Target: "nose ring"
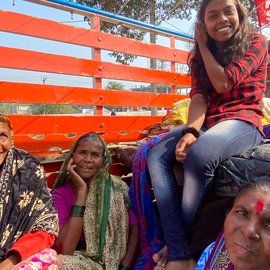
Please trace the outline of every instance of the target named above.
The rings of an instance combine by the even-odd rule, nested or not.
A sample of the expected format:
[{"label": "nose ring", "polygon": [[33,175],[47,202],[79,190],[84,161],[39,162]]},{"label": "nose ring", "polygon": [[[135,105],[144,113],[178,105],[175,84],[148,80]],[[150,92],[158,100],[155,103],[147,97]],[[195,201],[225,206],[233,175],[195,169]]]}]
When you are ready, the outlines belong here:
[{"label": "nose ring", "polygon": [[256,233],[255,236],[255,238],[258,242],[261,238],[260,235]]}]

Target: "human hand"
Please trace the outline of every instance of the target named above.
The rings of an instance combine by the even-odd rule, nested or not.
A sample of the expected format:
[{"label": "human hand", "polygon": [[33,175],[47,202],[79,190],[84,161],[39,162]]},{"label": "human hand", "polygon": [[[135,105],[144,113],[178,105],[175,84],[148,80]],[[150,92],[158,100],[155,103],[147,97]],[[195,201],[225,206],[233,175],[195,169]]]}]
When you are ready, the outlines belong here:
[{"label": "human hand", "polygon": [[19,263],[20,261],[20,256],[18,252],[16,251],[15,251],[11,253],[9,257],[8,257],[3,261],[0,263],[0,270],[9,270],[13,268],[14,266],[15,265]]},{"label": "human hand", "polygon": [[195,39],[197,42],[199,46],[203,46],[201,45],[207,46],[208,38],[208,36],[206,28],[203,22],[197,22],[195,25]]},{"label": "human hand", "polygon": [[76,166],[77,165],[73,164],[73,158],[70,158],[70,159],[67,166],[67,171],[69,174],[71,179],[77,190],[77,191],[82,190],[86,190],[87,188],[87,186],[85,182],[81,177],[75,170]]},{"label": "human hand", "polygon": [[180,139],[176,146],[175,152],[176,158],[177,161],[184,162],[186,155],[187,150],[190,148],[190,147],[197,139],[193,134],[189,133],[187,133]]}]

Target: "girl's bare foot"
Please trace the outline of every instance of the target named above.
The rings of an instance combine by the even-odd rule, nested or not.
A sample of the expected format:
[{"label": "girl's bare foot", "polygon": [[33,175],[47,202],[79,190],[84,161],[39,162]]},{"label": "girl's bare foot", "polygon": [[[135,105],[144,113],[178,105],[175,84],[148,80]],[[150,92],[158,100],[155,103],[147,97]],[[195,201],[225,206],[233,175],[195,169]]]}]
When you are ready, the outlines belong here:
[{"label": "girl's bare foot", "polygon": [[154,254],[153,257],[153,261],[158,265],[156,266],[164,267],[166,266],[167,260],[167,246],[164,246],[159,252]]},{"label": "girl's bare foot", "polygon": [[192,259],[188,260],[171,261],[167,262],[165,270],[194,270],[196,266],[196,262]]}]

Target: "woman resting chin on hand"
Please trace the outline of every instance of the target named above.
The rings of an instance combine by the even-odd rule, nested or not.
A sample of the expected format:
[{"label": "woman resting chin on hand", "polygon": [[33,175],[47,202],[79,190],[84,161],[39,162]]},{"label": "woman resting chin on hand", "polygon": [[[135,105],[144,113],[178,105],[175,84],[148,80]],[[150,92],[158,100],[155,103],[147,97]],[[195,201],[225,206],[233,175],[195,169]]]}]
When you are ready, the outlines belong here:
[{"label": "woman resting chin on hand", "polygon": [[[128,211],[129,207],[128,186],[119,178],[110,175],[109,170],[112,161],[108,150],[104,142],[97,133],[91,132],[80,137],[74,144],[64,162],[55,182],[52,193],[54,204],[58,211],[59,215],[60,233],[55,243],[55,249],[60,253],[58,265],[60,269],[99,269],[118,270],[122,262],[125,263],[125,268],[132,266],[136,252],[137,235],[136,229],[132,226],[129,234],[129,220]],[[129,238],[134,244],[128,243]]]}]

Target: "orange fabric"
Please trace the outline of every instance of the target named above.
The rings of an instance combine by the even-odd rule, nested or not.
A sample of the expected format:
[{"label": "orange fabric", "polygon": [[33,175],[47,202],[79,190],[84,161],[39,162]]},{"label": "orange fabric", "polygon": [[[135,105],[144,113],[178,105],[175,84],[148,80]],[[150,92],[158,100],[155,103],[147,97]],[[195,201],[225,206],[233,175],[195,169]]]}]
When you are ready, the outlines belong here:
[{"label": "orange fabric", "polygon": [[34,232],[30,232],[21,237],[20,239],[16,241],[8,252],[7,251],[6,257],[7,257],[13,252],[18,252],[20,256],[22,261],[35,254],[46,248],[48,248],[52,246],[55,240],[56,236],[43,231],[38,231]]}]

